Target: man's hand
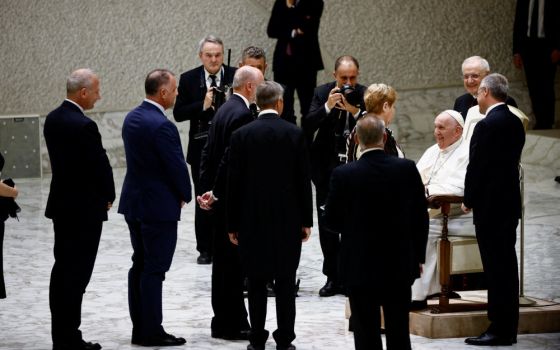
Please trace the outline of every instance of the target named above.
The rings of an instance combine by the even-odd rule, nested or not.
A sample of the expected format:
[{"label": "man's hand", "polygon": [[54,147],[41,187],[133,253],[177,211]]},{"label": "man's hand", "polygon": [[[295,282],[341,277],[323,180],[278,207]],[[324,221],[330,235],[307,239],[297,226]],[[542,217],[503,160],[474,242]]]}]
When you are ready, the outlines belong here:
[{"label": "man's hand", "polygon": [[343,109],[349,112],[352,116],[356,115],[359,111],[359,108],[355,106],[354,106],[347,102],[346,98],[342,95],[342,101]]},{"label": "man's hand", "polygon": [[335,86],[330,92],[329,95],[327,102],[327,107],[331,110],[334,108],[344,109],[343,105],[342,100],[343,97],[341,93],[338,92],[339,88]]},{"label": "man's hand", "polygon": [[311,232],[311,228],[309,227],[302,227],[302,233],[301,231],[302,238],[302,242],[307,242],[309,240]]},{"label": "man's hand", "polygon": [[551,62],[554,64],[558,64],[560,61],[560,50],[558,49],[554,49],[551,54]]},{"label": "man's hand", "polygon": [[514,66],[518,69],[522,69],[523,67],[523,61],[521,55],[517,53],[513,55],[513,62]]},{"label": "man's hand", "polygon": [[212,205],[216,200],[216,199],[213,195],[213,191],[209,191],[201,195],[196,197],[198,203],[201,209],[207,210],[211,210],[212,209]]},{"label": "man's hand", "polygon": [[471,212],[473,210],[470,208],[466,207],[464,203],[462,203],[461,206],[462,211],[467,214]]},{"label": "man's hand", "polygon": [[207,109],[212,107],[212,103],[213,99],[214,90],[213,88],[209,88],[207,92],[204,99],[203,104],[203,111],[206,111]]},{"label": "man's hand", "polygon": [[237,246],[238,244],[238,232],[230,232],[229,234],[228,232],[230,242],[235,245]]},{"label": "man's hand", "polygon": [[107,209],[108,212],[112,207],[112,202],[108,202]]}]

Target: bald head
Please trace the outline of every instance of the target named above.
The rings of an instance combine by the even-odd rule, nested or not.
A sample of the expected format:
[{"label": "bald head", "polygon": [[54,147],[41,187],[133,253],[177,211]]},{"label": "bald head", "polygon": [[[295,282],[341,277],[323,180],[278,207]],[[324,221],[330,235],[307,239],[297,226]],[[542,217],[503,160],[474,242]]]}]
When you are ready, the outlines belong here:
[{"label": "bald head", "polygon": [[255,99],[255,95],[257,86],[263,82],[264,78],[262,73],[259,69],[249,66],[244,66],[237,69],[234,76],[233,81],[232,87],[234,92],[242,95],[246,98],[252,103]]},{"label": "bald head", "polygon": [[67,79],[66,86],[67,94],[67,98],[75,102],[85,110],[93,108],[96,101],[100,100],[99,80],[96,74],[90,68],[83,68],[73,71]]},{"label": "bald head", "polygon": [[453,114],[452,112],[458,113],[454,111],[444,111],[437,116],[434,121],[434,136],[438,145],[441,150],[445,150],[445,149],[456,142],[462,137],[463,127]]}]

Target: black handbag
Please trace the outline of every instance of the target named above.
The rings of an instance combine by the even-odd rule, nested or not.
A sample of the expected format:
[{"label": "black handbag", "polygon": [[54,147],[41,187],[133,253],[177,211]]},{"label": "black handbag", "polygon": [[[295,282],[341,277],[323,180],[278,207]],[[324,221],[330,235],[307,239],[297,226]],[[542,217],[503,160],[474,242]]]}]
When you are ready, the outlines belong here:
[{"label": "black handbag", "polygon": [[[5,221],[9,217],[15,218],[19,220],[17,214],[22,210],[15,201],[15,199],[11,197],[0,197],[0,220]],[[1,181],[5,184],[11,187],[15,187],[14,181],[10,178]]]}]

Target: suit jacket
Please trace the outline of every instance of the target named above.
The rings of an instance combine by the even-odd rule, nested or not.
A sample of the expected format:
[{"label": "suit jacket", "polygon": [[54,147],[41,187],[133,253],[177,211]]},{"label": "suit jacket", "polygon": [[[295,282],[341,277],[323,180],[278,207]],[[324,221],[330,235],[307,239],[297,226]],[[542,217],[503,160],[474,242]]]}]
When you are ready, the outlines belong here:
[{"label": "suit jacket", "polygon": [[[200,162],[200,153],[206,141],[206,138],[196,139],[195,135],[208,131],[209,123],[212,119],[215,113],[212,107],[203,112],[203,103],[207,90],[203,65],[181,74],[178,89],[178,94],[173,111],[174,119],[178,122],[190,120],[189,141],[187,151],[187,162],[191,164]],[[226,85],[231,86],[236,68],[224,66],[224,74],[221,80],[222,89]]]},{"label": "suit jacket", "polygon": [[[556,0],[545,0],[544,19],[545,40],[550,50],[556,49],[560,50],[560,27],[559,23],[560,19],[560,2]],[[530,0],[517,0],[517,4],[514,23],[513,34],[513,54],[524,53],[528,42],[530,40],[527,36],[528,25],[529,5]]]},{"label": "suit jacket", "polygon": [[75,105],[65,100],[60,106],[47,115],[44,127],[44,135],[51,163],[52,175],[49,195],[46,208],[45,216],[52,219],[61,219],[70,218],[82,221],[107,221],[108,203],[115,201],[115,190],[112,170],[96,123],[90,119]]},{"label": "suit jacket", "polygon": [[[316,186],[323,188],[328,188],[331,170],[339,164],[337,144],[338,140],[335,134],[339,134],[344,130],[346,119],[346,111],[334,108],[327,114],[324,106],[328,99],[330,91],[336,86],[336,82],[332,82],[316,87],[308,115],[302,118],[302,127],[306,135],[310,148],[312,179]],[[356,88],[362,97],[367,87],[357,83]],[[348,130],[351,131],[357,122],[350,115],[349,120]],[[360,115],[364,109],[364,104],[363,99],[360,105]],[[317,133],[314,139],[313,138],[315,133]]]},{"label": "suit jacket", "polygon": [[339,167],[333,170],[325,210],[326,225],[335,232],[341,232],[341,260],[345,287],[366,287],[390,288],[394,286],[409,287],[419,275],[419,264],[424,263],[428,232],[428,223],[427,204],[421,179],[414,162],[385,154],[383,150],[375,150],[364,153],[359,160]]},{"label": "suit jacket", "polygon": [[[322,0],[299,0],[294,8],[290,9],[286,6],[286,0],[277,0],[274,4],[269,22],[267,28],[267,33],[269,37],[278,39],[275,47],[273,59],[273,72],[283,74],[296,74],[302,71],[318,71],[324,68],[319,45],[318,34],[319,26],[324,4]],[[299,28],[305,33],[292,38],[292,30]],[[288,56],[288,45],[292,53]]]},{"label": "suit jacket", "polygon": [[216,113],[213,119],[209,133],[207,142],[202,150],[200,178],[203,192],[213,190],[214,195],[218,198],[222,198],[225,191],[227,168],[225,155],[229,146],[231,134],[240,127],[252,121],[253,117],[251,110],[246,105],[243,99],[237,95],[233,94]]},{"label": "suit jacket", "polygon": [[496,220],[502,216],[521,218],[521,204],[519,174],[518,168],[525,139],[525,132],[521,121],[504,105],[499,105],[490,110],[486,117],[479,121],[476,125],[471,139],[469,161],[465,178],[464,205],[473,209],[474,224],[478,224]]},{"label": "suit jacket", "polygon": [[[469,93],[465,93],[465,94],[460,96],[456,99],[454,104],[453,109],[461,114],[464,120],[465,120],[469,109],[474,106],[478,104],[478,100]],[[506,101],[507,104],[517,108],[517,104],[515,100],[509,95]]]},{"label": "suit jacket", "polygon": [[240,128],[232,134],[229,153],[228,170],[227,219],[229,232],[238,232],[240,253],[243,265],[248,276],[289,276],[295,272],[298,266],[301,250],[301,227],[311,227],[313,221],[311,185],[304,134],[298,127],[280,118],[275,114],[263,114],[255,121]]},{"label": "suit jacket", "polygon": [[127,170],[123,185],[118,212],[133,219],[143,221],[176,221],[180,220],[181,201],[188,203],[191,199],[191,188],[188,170],[183,155],[180,138],[177,128],[156,106],[145,101],[126,115],[122,131],[127,163]]}]

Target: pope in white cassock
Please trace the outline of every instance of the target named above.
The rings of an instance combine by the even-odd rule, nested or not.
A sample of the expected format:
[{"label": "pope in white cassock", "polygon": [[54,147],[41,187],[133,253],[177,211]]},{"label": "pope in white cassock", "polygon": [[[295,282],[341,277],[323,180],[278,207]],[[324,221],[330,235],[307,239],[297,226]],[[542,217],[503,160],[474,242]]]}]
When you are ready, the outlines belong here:
[{"label": "pope in white cassock", "polygon": [[[427,149],[416,165],[426,189],[426,195],[449,195],[464,196],[464,181],[469,158],[469,143],[463,140],[462,135],[464,122],[462,117],[457,111],[447,110],[436,116],[434,123],[434,135],[437,143]],[[442,216],[440,210],[430,209],[430,225],[428,241],[426,251],[426,258],[421,277],[416,280],[412,286],[412,308],[417,309],[426,308],[426,296],[440,292],[440,287],[437,270],[437,242],[442,230]],[[448,224],[449,236],[475,236],[475,231],[472,222],[472,214],[464,214],[461,210],[459,204],[455,207],[452,206]]]}]

